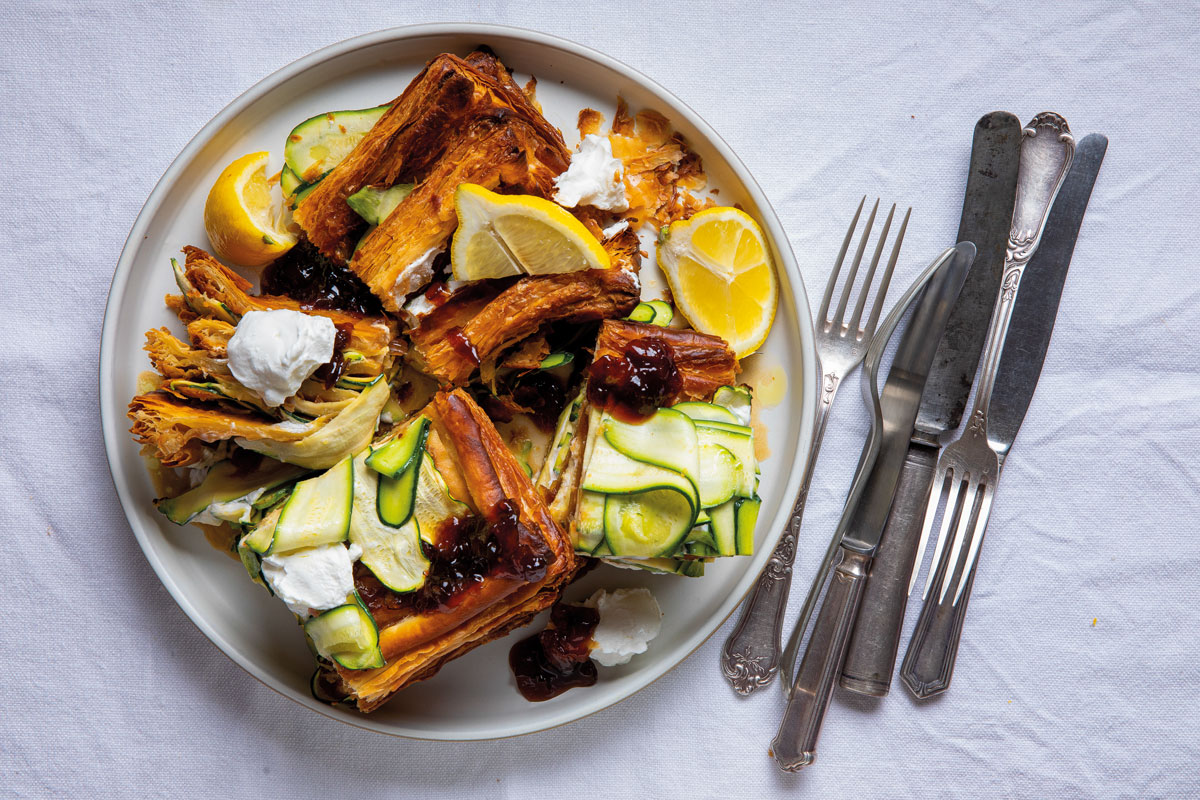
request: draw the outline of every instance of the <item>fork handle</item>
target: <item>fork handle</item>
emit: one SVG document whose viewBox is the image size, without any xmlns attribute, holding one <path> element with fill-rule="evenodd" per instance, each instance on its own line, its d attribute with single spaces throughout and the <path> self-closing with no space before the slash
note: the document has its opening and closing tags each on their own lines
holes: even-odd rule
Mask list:
<svg viewBox="0 0 1200 800">
<path fill-rule="evenodd" d="M 786 771 L 795 772 L 813 763 L 821 727 L 843 659 L 872 556 L 842 548 L 843 558 L 835 569 L 810 641 L 797 673 L 796 680 L 779 730 L 772 744 L 772 753 L 779 766 Z"/>
<path fill-rule="evenodd" d="M 840 377 L 835 371 L 822 375 L 822 393 L 818 406 L 813 440 L 799 491 L 785 530 L 757 581 L 747 602 L 743 604 L 741 614 L 722 651 L 721 660 L 722 673 L 738 694 L 747 695 L 771 683 L 780 667 L 781 640 L 784 612 L 790 591 L 797 540 L 810 487 L 817 455 L 821 445 L 829 413 L 840 382 Z"/>
<path fill-rule="evenodd" d="M 940 592 L 935 589 L 949 578 L 945 573 L 956 569 L 957 564 L 943 563 L 940 567 L 922 609 L 900 670 L 901 681 L 917 699 L 926 699 L 946 691 L 950 685 L 968 604 L 976 572 L 977 558 L 964 578 L 965 584 L 958 602 L 954 604 L 954 592 L 947 592 L 939 603 Z M 986 531 L 985 527 L 976 532 L 981 544 Z M 949 558 L 942 558 L 941 562 L 950 562 Z M 964 547 L 963 559 L 968 555 Z"/>
<path fill-rule="evenodd" d="M 911 443 L 898 480 L 896 497 L 869 573 L 860 609 L 845 659 L 840 681 L 842 688 L 864 695 L 882 697 L 888 694 L 896 662 L 912 572 L 919 567 L 914 563 L 923 526 L 924 513 L 938 458 L 938 447 L 915 443 Z"/>
</svg>

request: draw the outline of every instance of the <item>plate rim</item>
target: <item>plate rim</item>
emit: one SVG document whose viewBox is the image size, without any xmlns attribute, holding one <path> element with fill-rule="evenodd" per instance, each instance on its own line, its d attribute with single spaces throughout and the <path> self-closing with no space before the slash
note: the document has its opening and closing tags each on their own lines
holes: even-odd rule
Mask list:
<svg viewBox="0 0 1200 800">
<path fill-rule="evenodd" d="M 135 219 L 117 261 L 104 308 L 98 364 L 99 415 L 109 475 L 129 527 L 155 575 L 182 612 L 219 651 L 265 687 L 325 717 L 361 729 L 405 739 L 436 741 L 482 741 L 508 738 L 549 730 L 583 719 L 635 695 L 683 663 L 714 635 L 750 592 L 771 558 L 765 558 L 757 571 L 747 571 L 712 618 L 721 620 L 698 638 L 694 632 L 685 642 L 686 653 L 676 659 L 653 667 L 627 691 L 584 704 L 573 717 L 540 725 L 517 725 L 512 731 L 479 735 L 466 731 L 436 735 L 425 732 L 403 732 L 371 722 L 370 715 L 353 715 L 306 697 L 253 663 L 216 630 L 189 601 L 148 542 L 149 533 L 135 515 L 130 489 L 120 471 L 119 449 L 127 444 L 127 433 L 116 420 L 125 418 L 124 408 L 114 409 L 108 401 L 114 381 L 112 371 L 118 354 L 113 352 L 118 322 L 111 310 L 127 288 L 144 233 L 179 175 L 233 118 L 288 80 L 356 49 L 413 39 L 440 36 L 477 36 L 485 43 L 489 37 L 520 40 L 534 46 L 562 51 L 589 60 L 622 76 L 665 101 L 708 140 L 753 198 L 787 278 L 782 282 L 797 318 L 800 350 L 806 372 L 801 394 L 799 445 L 791 456 L 789 475 L 783 487 L 783 501 L 762 547 L 774 549 L 792 513 L 788 499 L 797 495 L 802 474 L 809 461 L 815 421 L 819 369 L 810 307 L 795 255 L 776 212 L 751 172 L 717 131 L 685 102 L 642 72 L 602 52 L 559 36 L 521 27 L 489 23 L 441 22 L 390 27 L 354 36 L 319 48 L 267 74 L 216 113 L 183 147 L 157 181 Z"/>
</svg>

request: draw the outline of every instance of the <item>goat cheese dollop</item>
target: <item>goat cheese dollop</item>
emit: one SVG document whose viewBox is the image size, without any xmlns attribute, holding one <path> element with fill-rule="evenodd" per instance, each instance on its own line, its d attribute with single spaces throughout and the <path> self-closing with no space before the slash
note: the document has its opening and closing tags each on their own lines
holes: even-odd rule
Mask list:
<svg viewBox="0 0 1200 800">
<path fill-rule="evenodd" d="M 228 365 L 235 378 L 244 386 L 258 393 L 269 407 L 277 407 L 296 392 L 302 383 L 319 367 L 332 359 L 336 334 L 335 326 L 331 319 L 288 309 L 274 309 L 265 311 L 249 311 L 241 319 L 227 345 Z"/>
<path fill-rule="evenodd" d="M 629 207 L 624 188 L 622 162 L 613 156 L 610 140 L 595 134 L 589 134 L 583 138 L 566 171 L 554 179 L 557 190 L 554 199 L 567 208 L 588 205 L 611 211 L 626 211 Z"/>
<path fill-rule="evenodd" d="M 345 604 L 347 596 L 354 590 L 353 564 L 362 554 L 361 548 L 354 543 L 348 547 L 340 542 L 300 550 L 287 554 L 266 556 L 262 560 L 262 574 L 274 592 L 292 612 L 302 617 L 308 617 L 311 610 L 322 611 Z"/>
<path fill-rule="evenodd" d="M 644 588 L 623 588 L 610 591 L 600 589 L 583 604 L 599 611 L 599 621 L 592 635 L 592 648 L 589 658 L 604 666 L 614 666 L 628 663 L 634 655 L 645 652 L 649 642 L 658 635 L 661 625 L 662 613 L 652 593 Z"/>
</svg>

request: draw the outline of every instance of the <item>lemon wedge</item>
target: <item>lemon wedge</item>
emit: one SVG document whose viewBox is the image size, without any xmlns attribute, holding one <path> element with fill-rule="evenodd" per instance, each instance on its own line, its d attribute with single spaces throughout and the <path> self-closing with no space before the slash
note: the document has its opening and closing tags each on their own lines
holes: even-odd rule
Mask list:
<svg viewBox="0 0 1200 800">
<path fill-rule="evenodd" d="M 267 264 L 291 249 L 297 242 L 296 235 L 286 229 L 281 205 L 272 200 L 271 186 L 266 177 L 269 155 L 266 151 L 246 155 L 237 159 L 224 169 L 209 192 L 204 209 L 204 225 L 216 256 L 239 265 L 251 267 Z"/>
<path fill-rule="evenodd" d="M 459 224 L 452 243 L 451 258 L 453 277 L 457 280 L 469 281 L 525 274 L 533 275 L 556 274 L 588 269 L 606 269 L 612 265 L 608 254 L 582 223 L 565 209 L 546 199 L 529 195 L 500 195 L 475 184 L 463 183 L 456 188 L 455 201 Z"/>
<path fill-rule="evenodd" d="M 743 211 L 730 207 L 714 207 L 699 212 L 688 219 L 671 224 L 658 250 L 658 261 L 668 281 L 677 307 L 697 331 L 719 336 L 727 341 L 739 360 L 756 351 L 766 339 L 774 319 L 778 302 L 778 281 L 765 235 L 756 221 Z"/>
</svg>

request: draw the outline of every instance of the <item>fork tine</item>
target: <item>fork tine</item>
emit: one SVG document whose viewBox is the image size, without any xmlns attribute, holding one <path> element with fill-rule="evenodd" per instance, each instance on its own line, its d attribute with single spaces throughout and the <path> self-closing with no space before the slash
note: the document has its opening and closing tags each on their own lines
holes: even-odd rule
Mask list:
<svg viewBox="0 0 1200 800">
<path fill-rule="evenodd" d="M 861 338 L 864 333 L 858 329 L 868 295 L 872 285 L 893 220 L 897 204 L 893 203 L 888 213 L 882 229 L 878 237 L 876 247 L 867 273 L 864 279 L 852 317 L 848 325 L 848 330 L 855 334 L 855 338 Z"/>
<path fill-rule="evenodd" d="M 832 321 L 834 325 L 838 327 L 840 333 L 844 328 L 844 315 L 857 275 L 868 240 L 871 233 L 880 201 L 877 198 L 865 224 L 855 255 L 854 261 L 844 283 L 842 292 L 835 317 Z"/>
<path fill-rule="evenodd" d="M 995 491 L 995 483 L 990 483 L 983 488 L 983 497 L 972 527 L 972 537 L 964 564 L 961 573 L 957 578 L 957 587 L 954 595 L 953 606 L 957 604 L 967 584 L 967 578 L 975 564 L 986 528 Z"/>
<path fill-rule="evenodd" d="M 965 542 L 969 534 L 970 525 L 975 507 L 979 494 L 980 484 L 971 476 L 959 500 L 959 515 L 957 528 L 950 551 L 946 554 L 947 562 L 946 577 L 941 586 L 938 602 L 943 603 L 951 585 L 954 581 L 954 576 L 958 574 L 957 565 Z"/>
<path fill-rule="evenodd" d="M 917 581 L 940 499 L 945 492 L 946 469 L 937 469 L 933 482 L 931 482 L 926 504 L 926 510 L 923 518 L 922 529 L 918 545 L 917 555 L 912 567 L 909 579 L 907 595 L 911 595 Z"/>
<path fill-rule="evenodd" d="M 865 337 L 869 338 L 874 335 L 876 325 L 897 263 L 900 250 L 911 214 L 911 206 L 906 212 L 900 228 L 897 234 L 889 260 L 879 287 L 867 325 L 864 329 Z"/>
<path fill-rule="evenodd" d="M 824 296 L 818 314 L 818 318 L 823 328 L 828 321 L 829 307 L 843 263 L 863 208 L 865 204 L 866 196 L 864 195 L 858 207 L 850 224 L 836 259 L 834 268 L 827 280 Z"/>
<path fill-rule="evenodd" d="M 950 483 L 946 496 L 946 500 L 938 536 L 926 584 L 922 595 L 922 599 L 928 596 L 933 586 L 937 566 L 949 538 L 952 533 L 951 528 L 959 492 L 961 488 L 962 480 L 957 471 L 951 468 L 946 470 L 946 481 Z M 927 510 L 927 514 L 931 516 L 936 512 L 937 504 L 931 500 L 930 505 Z"/>
</svg>

